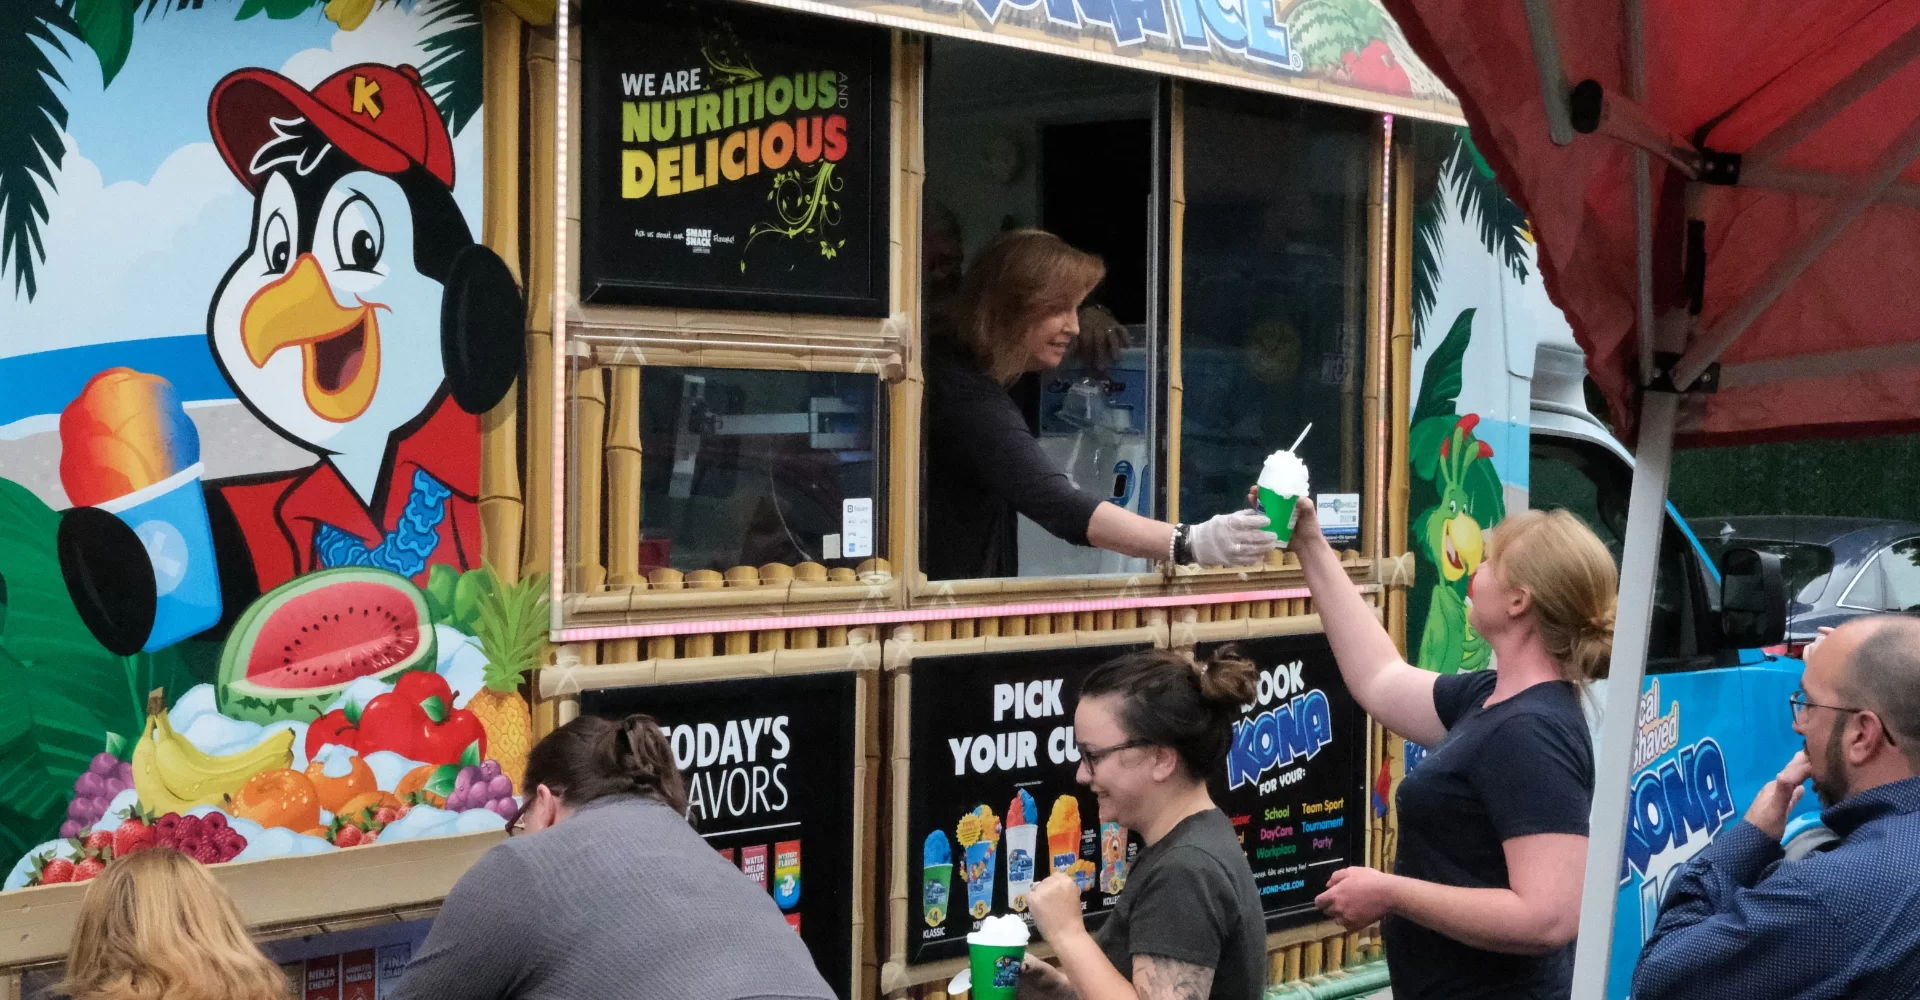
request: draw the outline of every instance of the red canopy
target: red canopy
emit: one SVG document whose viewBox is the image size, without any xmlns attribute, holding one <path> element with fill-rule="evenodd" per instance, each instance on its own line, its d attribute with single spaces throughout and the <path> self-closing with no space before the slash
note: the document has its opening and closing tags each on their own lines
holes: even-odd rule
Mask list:
<svg viewBox="0 0 1920 1000">
<path fill-rule="evenodd" d="M 1765 0 L 1506 0 L 1385 0 L 1419 55 L 1459 95 L 1479 147 L 1534 225 L 1545 286 L 1571 322 L 1625 438 L 1634 436 L 1639 387 L 1659 372 L 1719 379 L 1717 392 L 1688 394 L 1679 411 L 1675 443 L 1697 445 L 1920 430 L 1920 100 L 1920 3 L 1913 0 L 1827 0 L 1812 5 Z M 1646 244 L 1642 246 L 1634 174 L 1637 161 L 1647 164 Z M 1649 346 L 1685 358 L 1677 366 L 1642 357 L 1642 325 L 1661 331 Z M 1590 80 L 1569 103 L 1552 108 L 1541 96 Z M 1690 276 L 1698 276 L 1698 315 L 1690 315 Z M 1640 46 L 1627 21 L 1639 10 Z"/>
</svg>

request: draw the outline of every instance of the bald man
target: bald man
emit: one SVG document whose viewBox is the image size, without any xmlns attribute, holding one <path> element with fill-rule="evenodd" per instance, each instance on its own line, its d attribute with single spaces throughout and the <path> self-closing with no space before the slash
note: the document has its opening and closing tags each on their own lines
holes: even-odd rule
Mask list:
<svg viewBox="0 0 1920 1000">
<path fill-rule="evenodd" d="M 1673 878 L 1656 926 L 1640 957 L 1631 992 L 1637 1000 L 1764 1000 L 1768 998 L 1900 998 L 1920 996 L 1920 629 L 1920 620 L 1894 616 L 1854 619 L 1809 648 L 1800 691 L 1793 696 L 1794 727 L 1806 745 L 1757 796 L 1742 822 L 1724 831 Z M 1809 778 L 1824 809 L 1822 820 L 1840 840 L 1828 849 L 1796 861 L 1784 861 L 1780 843 L 1786 820 Z"/>
</svg>

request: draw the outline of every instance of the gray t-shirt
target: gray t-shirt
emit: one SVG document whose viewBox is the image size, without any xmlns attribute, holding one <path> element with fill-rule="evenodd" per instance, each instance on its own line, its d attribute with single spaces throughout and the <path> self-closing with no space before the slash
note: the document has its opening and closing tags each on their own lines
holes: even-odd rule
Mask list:
<svg viewBox="0 0 1920 1000">
<path fill-rule="evenodd" d="M 1216 807 L 1185 818 L 1162 838 L 1139 854 L 1120 898 L 1094 937 L 1109 960 L 1131 982 L 1134 955 L 1157 956 L 1215 969 L 1209 1000 L 1257 1000 L 1265 987 L 1266 928 L 1255 881 L 1229 817 Z"/>
<path fill-rule="evenodd" d="M 834 1000 L 810 955 L 767 892 L 710 848 L 682 817 L 658 801 L 632 795 L 596 799 L 548 830 L 513 838 L 489 850 L 455 885 L 434 921 L 427 939 L 404 973 L 392 1000 L 567 1000 L 637 998 L 652 1000 Z"/>
</svg>

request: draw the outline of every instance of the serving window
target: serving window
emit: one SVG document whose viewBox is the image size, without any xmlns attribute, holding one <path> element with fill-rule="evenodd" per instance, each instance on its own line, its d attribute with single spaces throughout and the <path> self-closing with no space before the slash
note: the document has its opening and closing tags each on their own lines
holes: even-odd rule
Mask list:
<svg viewBox="0 0 1920 1000">
<path fill-rule="evenodd" d="M 1179 482 L 1178 517 L 1192 523 L 1241 506 L 1268 453 L 1288 447 L 1306 427 L 1313 427 L 1297 452 L 1306 461 L 1329 539 L 1357 541 L 1367 477 L 1365 389 L 1368 369 L 1369 185 L 1377 166 L 1378 116 L 1212 87 L 1185 88 L 1182 112 L 1184 219 L 1181 251 Z M 1326 501 L 1337 494 L 1339 517 Z"/>
<path fill-rule="evenodd" d="M 1103 261 L 1104 276 L 1085 301 L 1099 313 L 1081 312 L 1079 336 L 1059 366 L 1022 374 L 1005 389 L 1036 441 L 1046 469 L 1063 473 L 1074 490 L 1147 517 L 1160 517 L 1165 507 L 1161 452 L 1166 331 L 1163 316 L 1165 82 L 1153 76 L 996 46 L 935 37 L 926 50 L 921 300 L 923 358 L 943 351 L 949 311 L 981 252 L 1007 231 L 1039 227 Z M 921 565 L 932 582 L 999 577 L 1045 578 L 1111 574 L 1118 583 L 1157 572 L 1152 560 L 1069 543 L 1021 512 L 991 573 L 952 565 L 945 546 L 978 547 L 973 536 L 955 540 L 939 505 L 939 466 L 954 459 L 938 445 L 944 428 L 924 426 L 922 491 Z M 930 407 L 926 421 L 942 419 Z"/>
</svg>

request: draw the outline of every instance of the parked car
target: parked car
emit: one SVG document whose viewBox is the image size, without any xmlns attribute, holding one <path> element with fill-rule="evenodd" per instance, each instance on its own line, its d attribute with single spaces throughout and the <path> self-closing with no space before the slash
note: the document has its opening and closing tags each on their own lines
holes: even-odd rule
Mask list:
<svg viewBox="0 0 1920 1000">
<path fill-rule="evenodd" d="M 1694 519 L 1689 523 L 1705 548 L 1717 558 L 1719 552 L 1730 546 L 1754 548 L 1781 555 L 1790 598 L 1787 627 L 1787 648 L 1793 656 L 1817 636 L 1819 626 L 1835 626 L 1860 615 L 1890 612 L 1920 614 L 1920 523 L 1877 519 L 1818 516 L 1737 516 Z"/>
</svg>

